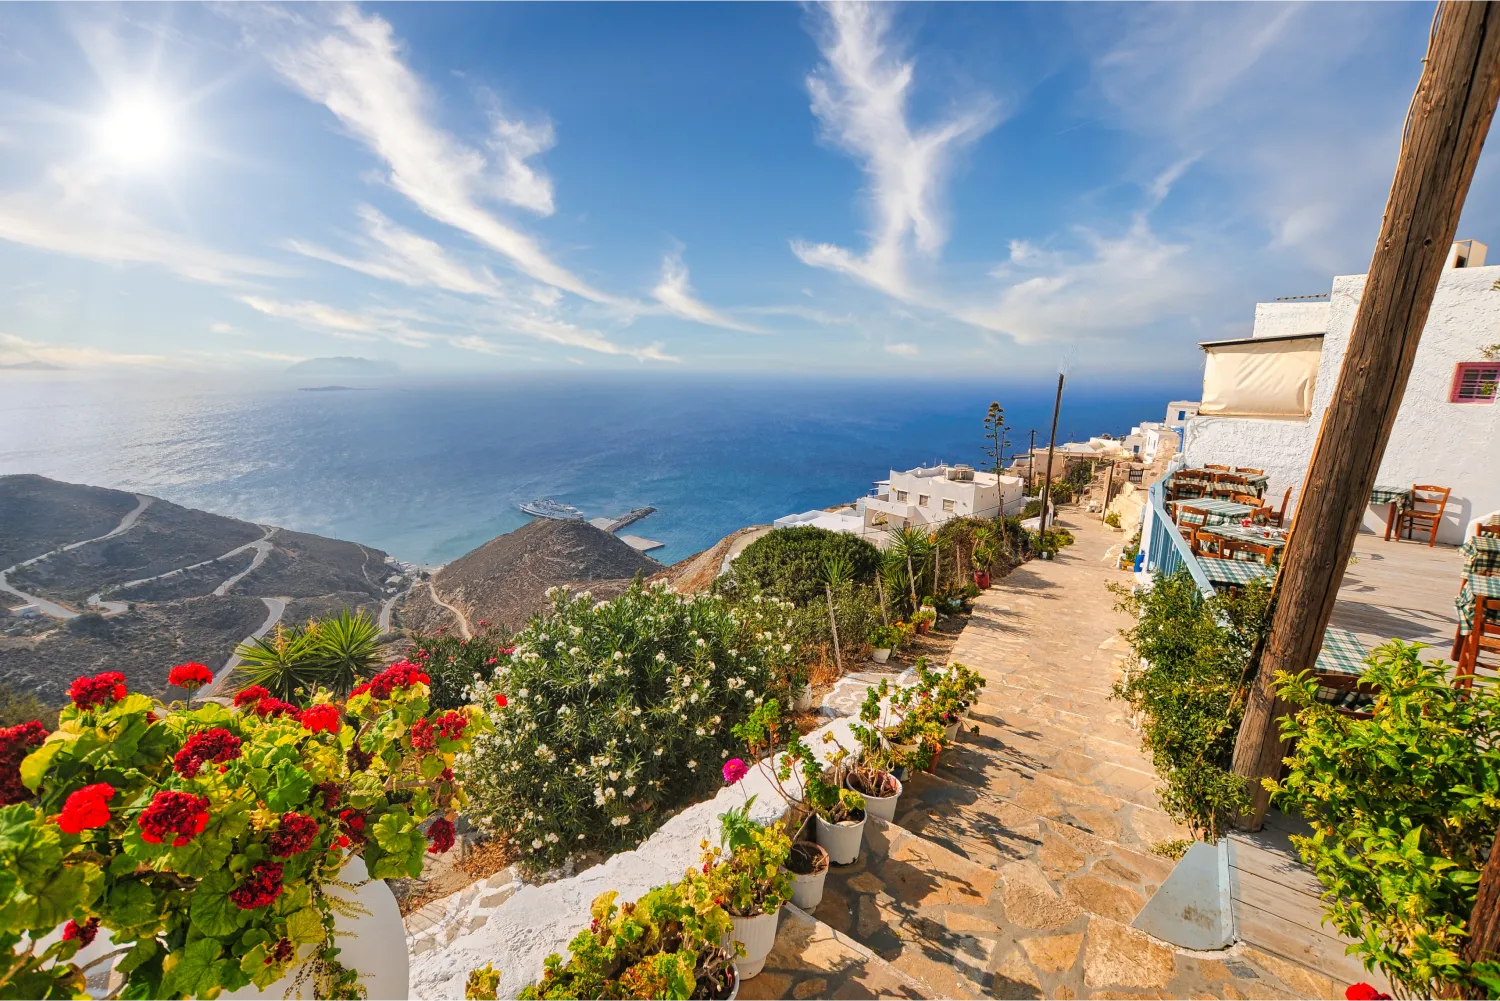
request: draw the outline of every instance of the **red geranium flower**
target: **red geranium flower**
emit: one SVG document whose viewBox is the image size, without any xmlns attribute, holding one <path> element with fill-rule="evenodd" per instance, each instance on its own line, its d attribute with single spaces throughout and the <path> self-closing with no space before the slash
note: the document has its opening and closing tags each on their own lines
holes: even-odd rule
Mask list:
<svg viewBox="0 0 1500 1001">
<path fill-rule="evenodd" d="M 272 718 L 287 714 L 298 715 L 298 707 L 292 704 L 270 696 L 266 696 L 260 699 L 253 707 L 253 712 L 262 718 Z"/>
<path fill-rule="evenodd" d="M 341 789 L 337 783 L 331 781 L 318 784 L 315 788 L 322 799 L 322 807 L 325 812 L 331 812 L 338 801 L 341 794 Z"/>
<path fill-rule="evenodd" d="M 422 671 L 421 667 L 408 661 L 403 661 L 392 665 L 372 678 L 369 683 L 369 692 L 377 699 L 388 699 L 396 689 L 409 687 L 417 683 L 427 684 L 430 680 L 428 675 Z"/>
<path fill-rule="evenodd" d="M 210 761 L 222 764 L 240 757 L 241 740 L 225 729 L 215 728 L 193 734 L 174 758 L 174 768 L 180 776 L 194 778 L 204 763 Z"/>
<path fill-rule="evenodd" d="M 173 836 L 172 847 L 184 846 L 205 829 L 208 819 L 209 798 L 173 790 L 162 790 L 157 792 L 138 819 L 143 841 L 159 845 L 166 836 Z"/>
<path fill-rule="evenodd" d="M 248 705 L 252 705 L 269 696 L 269 691 L 260 685 L 252 685 L 241 690 L 234 696 L 233 703 L 236 708 L 243 708 Z"/>
<path fill-rule="evenodd" d="M 424 717 L 415 721 L 410 728 L 409 737 L 413 749 L 423 751 L 429 751 L 436 748 L 436 737 L 432 723 Z"/>
<path fill-rule="evenodd" d="M 494 701 L 498 708 L 505 708 L 508 704 L 508 698 L 503 694 L 496 694 L 494 697 Z"/>
<path fill-rule="evenodd" d="M 267 966 L 286 963 L 295 957 L 296 950 L 294 945 L 289 939 L 281 938 L 269 952 L 263 963 Z"/>
<path fill-rule="evenodd" d="M 430 825 L 427 833 L 428 853 L 441 854 L 447 852 L 455 842 L 455 828 L 452 822 L 444 818 L 439 818 Z"/>
<path fill-rule="evenodd" d="M 349 698 L 352 699 L 353 697 L 367 693 L 370 689 L 371 685 L 367 682 L 359 685 L 350 692 Z"/>
<path fill-rule="evenodd" d="M 115 789 L 107 783 L 97 783 L 85 786 L 69 795 L 58 818 L 58 824 L 62 831 L 72 834 L 106 825 L 111 817 L 106 803 L 115 793 Z"/>
<path fill-rule="evenodd" d="M 39 721 L 32 721 L 0 729 L 0 807 L 29 800 L 33 794 L 21 781 L 19 769 L 21 763 L 30 751 L 44 742 L 48 732 Z"/>
<path fill-rule="evenodd" d="M 456 740 L 460 739 L 469 722 L 467 717 L 461 712 L 454 710 L 448 710 L 437 719 L 436 726 L 443 737 L 449 740 Z"/>
<path fill-rule="evenodd" d="M 65 924 L 62 936 L 63 941 L 79 940 L 80 948 L 86 948 L 93 942 L 97 934 L 99 923 L 99 917 L 91 917 L 81 926 L 71 919 Z"/>
<path fill-rule="evenodd" d="M 319 825 L 313 818 L 296 812 L 288 812 L 282 816 L 279 828 L 269 836 L 269 850 L 273 856 L 287 858 L 307 850 L 316 838 L 319 831 Z"/>
<path fill-rule="evenodd" d="M 213 680 L 213 673 L 207 666 L 193 662 L 188 662 L 180 665 L 174 666 L 169 673 L 169 684 L 183 688 L 192 689 L 208 684 Z"/>
<path fill-rule="evenodd" d="M 1371 984 L 1361 982 L 1350 985 L 1346 990 L 1346 1000 L 1351 1001 L 1391 1001 L 1391 995 L 1377 991 Z"/>
<path fill-rule="evenodd" d="M 338 707 L 331 703 L 320 703 L 302 711 L 299 716 L 300 722 L 304 728 L 314 733 L 325 730 L 331 733 L 337 734 L 341 726 L 341 713 Z"/>
<path fill-rule="evenodd" d="M 69 695 L 76 707 L 86 710 L 122 699 L 127 695 L 124 675 L 118 672 L 105 672 L 92 677 L 82 676 L 75 679 L 70 686 Z"/>
<path fill-rule="evenodd" d="M 366 819 L 362 813 L 353 809 L 346 809 L 340 812 L 339 817 L 342 827 L 345 836 L 356 842 L 361 843 L 365 840 Z"/>
<path fill-rule="evenodd" d="M 258 862 L 234 890 L 230 892 L 229 897 L 240 909 L 249 910 L 267 906 L 276 900 L 284 888 L 283 879 L 283 867 L 281 863 Z"/>
</svg>

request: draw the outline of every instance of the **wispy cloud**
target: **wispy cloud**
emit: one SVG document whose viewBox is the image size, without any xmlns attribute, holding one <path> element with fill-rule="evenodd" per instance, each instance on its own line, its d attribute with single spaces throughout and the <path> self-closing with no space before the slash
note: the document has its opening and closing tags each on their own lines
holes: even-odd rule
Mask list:
<svg viewBox="0 0 1500 1001">
<path fill-rule="evenodd" d="M 288 246 L 296 252 L 378 278 L 416 287 L 431 287 L 468 295 L 497 296 L 503 292 L 500 282 L 486 270 L 471 268 L 456 260 L 439 244 L 395 224 L 374 208 L 364 204 L 356 210 L 365 227 L 367 257 L 352 258 L 302 240 L 288 240 Z"/>
<path fill-rule="evenodd" d="M 920 353 L 919 349 L 913 344 L 901 342 L 889 343 L 884 346 L 884 350 L 888 353 L 903 357 L 917 357 Z"/>
<path fill-rule="evenodd" d="M 27 339 L 13 334 L 0 332 L 0 364 L 10 365 L 37 362 L 69 368 L 119 368 L 154 367 L 168 365 L 172 360 L 159 355 L 149 354 L 119 353 L 93 347 L 45 342 Z"/>
<path fill-rule="evenodd" d="M 271 54 L 274 66 L 307 97 L 326 106 L 346 128 L 388 166 L 390 184 L 431 218 L 464 232 L 507 258 L 519 271 L 537 280 L 595 302 L 614 303 L 618 299 L 596 288 L 551 258 L 534 238 L 511 225 L 484 204 L 486 200 L 506 201 L 532 211 L 551 212 L 551 184 L 527 161 L 551 144 L 551 128 L 528 126 L 495 116 L 492 121 L 491 159 L 435 125 L 428 116 L 429 97 L 421 81 L 403 61 L 400 46 L 388 21 L 347 5 L 335 8 L 326 24 L 304 25 L 305 34 Z"/>
<path fill-rule="evenodd" d="M 434 335 L 409 327 L 402 316 L 368 310 L 356 312 L 309 300 L 286 302 L 255 295 L 245 295 L 237 298 L 245 305 L 267 316 L 289 321 L 302 327 L 341 339 L 355 341 L 370 341 L 383 340 L 413 348 L 427 347 Z"/>
<path fill-rule="evenodd" d="M 914 78 L 914 63 L 903 59 L 888 37 L 892 8 L 854 2 L 825 5 L 825 29 L 820 45 L 824 61 L 807 81 L 813 109 L 828 141 L 858 160 L 868 178 L 870 244 L 862 254 L 830 243 L 793 242 L 793 251 L 807 264 L 846 273 L 899 299 L 910 300 L 915 295 L 907 270 L 908 254 L 935 255 L 948 238 L 941 205 L 942 185 L 957 153 L 993 127 L 998 118 L 996 104 L 983 98 L 925 127 L 914 127 L 908 120 L 908 102 Z"/>
<path fill-rule="evenodd" d="M 762 333 L 760 329 L 745 323 L 707 305 L 696 298 L 690 284 L 689 274 L 680 250 L 667 254 L 663 261 L 661 282 L 652 290 L 653 297 L 673 314 L 708 325 L 745 332 Z"/>
</svg>

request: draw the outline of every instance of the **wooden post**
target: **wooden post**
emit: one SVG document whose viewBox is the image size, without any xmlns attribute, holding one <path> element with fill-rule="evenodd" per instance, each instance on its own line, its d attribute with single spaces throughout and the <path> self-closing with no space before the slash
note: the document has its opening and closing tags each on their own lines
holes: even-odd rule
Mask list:
<svg viewBox="0 0 1500 1001">
<path fill-rule="evenodd" d="M 1060 372 L 1058 381 L 1045 475 L 1046 477 L 1042 499 L 1039 526 L 1039 539 L 1043 536 L 1047 528 L 1052 477 L 1053 456 L 1060 405 L 1060 401 L 1065 377 Z"/>
<path fill-rule="evenodd" d="M 1472 964 L 1486 959 L 1493 960 L 1500 956 L 1500 830 L 1498 832 L 1482 874 L 1468 926 L 1469 938 L 1461 948 L 1464 961 Z M 1473 998 L 1482 998 L 1487 995 L 1483 991 L 1469 994 Z"/>
<path fill-rule="evenodd" d="M 875 578 L 876 580 L 880 609 L 883 625 L 888 628 L 890 626 L 883 587 L 882 573 L 878 569 Z"/>
<path fill-rule="evenodd" d="M 825 582 L 825 592 L 827 599 L 836 663 L 840 676 L 843 676 L 843 669 L 839 637 L 837 627 L 834 602 L 831 586 Z"/>
<path fill-rule="evenodd" d="M 1101 523 L 1105 521 L 1107 517 L 1112 487 L 1113 474 L 1117 464 L 1117 460 L 1112 460 L 1107 476 L 1101 509 Z"/>
<path fill-rule="evenodd" d="M 1238 736 L 1232 770 L 1251 781 L 1252 809 L 1237 822 L 1250 830 L 1261 827 L 1270 800 L 1259 779 L 1277 776 L 1285 750 L 1277 722 L 1290 708 L 1276 696 L 1271 684 L 1276 671 L 1296 672 L 1313 667 L 1405 390 L 1417 348 L 1500 92 L 1500 2 L 1447 2 L 1439 6 L 1425 65 L 1414 96 L 1381 229 L 1339 376 L 1302 486 L 1300 506 L 1277 579 L 1271 625 Z"/>
</svg>

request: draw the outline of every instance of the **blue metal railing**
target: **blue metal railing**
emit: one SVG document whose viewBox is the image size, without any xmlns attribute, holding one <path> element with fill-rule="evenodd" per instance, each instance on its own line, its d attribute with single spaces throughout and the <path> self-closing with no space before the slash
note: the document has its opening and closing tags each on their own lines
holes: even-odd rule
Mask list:
<svg viewBox="0 0 1500 1001">
<path fill-rule="evenodd" d="M 1167 481 L 1183 464 L 1179 457 L 1169 465 L 1165 475 L 1149 488 L 1142 532 L 1143 567 L 1148 571 L 1160 571 L 1169 575 L 1186 566 L 1202 594 L 1211 598 L 1216 592 L 1190 547 L 1165 509 L 1165 488 Z"/>
</svg>

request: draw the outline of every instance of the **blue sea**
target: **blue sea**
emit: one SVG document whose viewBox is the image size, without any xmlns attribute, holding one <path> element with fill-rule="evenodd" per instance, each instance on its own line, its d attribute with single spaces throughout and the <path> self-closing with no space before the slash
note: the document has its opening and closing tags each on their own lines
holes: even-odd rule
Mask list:
<svg viewBox="0 0 1500 1001">
<path fill-rule="evenodd" d="M 402 381 L 359 391 L 311 392 L 280 386 L 105 380 L 36 373 L 0 373 L 0 473 L 31 472 L 69 481 L 151 493 L 179 504 L 376 546 L 406 561 L 441 564 L 528 520 L 517 504 L 546 497 L 580 508 L 588 517 L 617 515 L 648 504 L 658 511 L 626 531 L 666 543 L 651 555 L 668 564 L 703 549 L 740 527 L 854 500 L 890 471 L 936 461 L 983 463 L 984 412 L 992 399 L 1005 406 L 1013 451 L 1024 451 L 1032 428 L 1044 444 L 1050 424 L 1055 378 L 1005 384 L 940 380 L 776 379 L 692 375 L 589 378 L 546 375 L 479 381 Z M 1162 419 L 1167 401 L 1192 393 L 1194 386 L 1125 387 L 1078 384 L 1064 390 L 1058 440 L 1124 433 L 1136 422 Z"/>
</svg>

